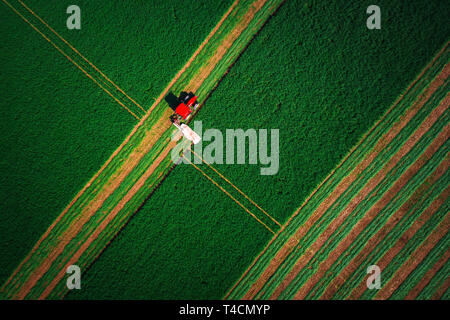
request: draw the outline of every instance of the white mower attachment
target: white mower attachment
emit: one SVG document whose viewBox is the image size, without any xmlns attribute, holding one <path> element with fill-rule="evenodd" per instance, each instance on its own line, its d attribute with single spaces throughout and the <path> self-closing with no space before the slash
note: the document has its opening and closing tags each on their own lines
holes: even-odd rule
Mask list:
<svg viewBox="0 0 450 320">
<path fill-rule="evenodd" d="M 200 136 L 184 123 L 180 125 L 173 123 L 180 131 L 183 135 L 183 136 L 194 144 L 196 144 L 201 141 L 201 140 Z"/>
</svg>

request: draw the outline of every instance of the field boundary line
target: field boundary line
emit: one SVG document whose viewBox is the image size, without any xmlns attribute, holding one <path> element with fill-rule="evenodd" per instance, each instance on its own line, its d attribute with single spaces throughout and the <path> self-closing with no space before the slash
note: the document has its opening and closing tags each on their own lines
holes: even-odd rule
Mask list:
<svg viewBox="0 0 450 320">
<path fill-rule="evenodd" d="M 48 24 L 38 15 L 26 5 L 23 1 L 19 0 L 17 0 L 19 3 L 31 13 L 49 29 L 59 38 L 65 43 L 84 60 L 90 65 L 98 72 L 117 89 L 144 112 L 145 115 L 146 111 L 139 103 L 138 103 L 126 93 L 108 77 L 92 63 L 83 55 L 67 41 Z"/>
<path fill-rule="evenodd" d="M 123 108 L 131 114 L 135 118 L 140 121 L 140 118 L 126 106 L 108 90 L 104 87 L 96 80 L 91 75 L 60 48 L 35 26 L 12 6 L 7 0 L 1 0 L 9 7 L 37 32 L 55 48 L 59 52 L 63 55 L 78 68 L 95 83 L 109 95 Z"/>
</svg>

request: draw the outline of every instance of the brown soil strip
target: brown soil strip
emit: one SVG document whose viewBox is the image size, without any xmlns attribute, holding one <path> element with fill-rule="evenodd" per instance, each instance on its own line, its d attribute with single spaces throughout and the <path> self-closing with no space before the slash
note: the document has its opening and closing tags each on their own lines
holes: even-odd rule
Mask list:
<svg viewBox="0 0 450 320">
<path fill-rule="evenodd" d="M 447 198 L 442 198 L 442 197 L 434 201 L 420 216 L 413 224 L 402 236 L 394 245 L 389 251 L 385 253 L 383 257 L 376 264 L 383 270 L 389 263 L 401 250 L 404 246 L 416 233 L 435 213 L 439 209 L 440 205 L 445 202 Z M 349 296 L 350 299 L 358 299 L 364 292 L 367 288 L 365 280 L 364 279 L 353 291 Z"/>
<path fill-rule="evenodd" d="M 83 209 L 78 219 L 71 224 L 63 233 L 60 238 L 65 240 L 59 242 L 51 251 L 49 254 L 34 271 L 24 284 L 21 289 L 13 299 L 24 299 L 27 294 L 36 283 L 48 270 L 53 262 L 64 250 L 66 246 L 82 229 L 85 223 L 93 216 L 106 200 L 119 186 L 144 156 L 154 145 L 170 124 L 168 117 L 161 119 L 144 138 L 140 146 L 126 159 L 125 163 L 117 173 L 110 178 L 101 192 L 97 194 L 93 200 Z M 170 117 L 170 111 L 167 112 Z"/>
<path fill-rule="evenodd" d="M 342 271 L 338 276 L 337 275 L 319 299 L 326 300 L 332 299 L 336 292 L 355 271 L 356 269 L 380 242 L 397 224 L 400 219 L 409 211 L 411 206 L 423 190 L 419 190 L 393 215 L 392 215 L 385 225 L 370 239 L 366 245 L 360 252 Z M 423 211 L 418 219 L 425 222 L 437 211 L 446 200 L 450 194 L 450 186 L 436 199 L 433 201 L 427 209 Z M 422 186 L 426 188 L 430 184 L 435 182 L 435 175 L 428 178 Z"/>
<path fill-rule="evenodd" d="M 261 257 L 267 250 L 277 238 L 280 233 L 284 231 L 285 225 L 283 225 L 269 242 L 266 247 L 262 250 L 254 260 L 252 264 L 250 265 L 233 286 L 227 293 L 223 299 L 227 299 L 237 286 L 243 279 L 248 273 L 254 267 Z M 295 246 L 289 247 L 285 245 L 281 250 L 285 249 L 285 251 L 289 250 L 288 252 L 282 253 L 281 254 L 277 253 L 277 257 L 273 258 L 278 260 L 282 259 L 280 264 Z M 245 297 L 242 299 L 246 299 Z"/>
<path fill-rule="evenodd" d="M 443 284 L 442 285 L 435 293 L 431 298 L 433 300 L 440 300 L 445 293 L 446 293 L 450 286 L 450 277 L 447 277 Z"/>
<path fill-rule="evenodd" d="M 249 9 L 241 19 L 238 24 L 226 37 L 217 49 L 213 56 L 209 59 L 208 63 L 203 66 L 200 70 L 198 74 L 191 80 L 189 84 L 186 88 L 189 91 L 195 92 L 198 88 L 210 74 L 217 64 L 222 58 L 242 32 L 246 29 L 248 25 L 251 21 L 256 13 L 260 10 L 267 0 L 257 0 L 252 3 Z"/>
<path fill-rule="evenodd" d="M 241 33 L 245 29 L 252 19 L 254 15 L 264 4 L 267 0 L 259 0 L 252 4 L 249 10 L 244 16 L 239 25 L 228 35 L 208 62 L 193 79 L 186 90 L 196 91 L 213 70 L 217 64 Z M 176 142 L 171 142 L 166 148 L 159 158 L 160 160 L 152 164 L 151 168 L 139 180 L 113 210 L 108 215 L 108 217 L 103 220 L 101 225 L 95 231 L 81 246 L 77 252 L 70 260 L 66 266 L 70 265 L 77 261 L 84 252 L 97 237 L 110 221 L 116 216 L 129 200 L 131 200 L 136 193 L 142 186 L 159 164 L 168 154 L 172 148 L 176 146 Z M 49 284 L 40 297 L 40 299 L 44 299 L 53 289 L 66 273 L 64 268 L 55 279 Z M 237 0 L 233 5 L 233 6 L 237 4 Z M 169 125 L 164 129 L 168 129 Z M 228 10 L 231 12 L 232 8 Z"/>
<path fill-rule="evenodd" d="M 352 200 L 343 211 L 339 214 L 319 237 L 305 254 L 306 256 L 301 256 L 294 267 L 275 291 L 271 298 L 277 298 L 286 288 L 311 259 L 320 249 L 327 240 L 337 229 L 351 214 L 358 205 L 367 198 L 368 194 L 378 185 L 395 166 L 413 147 L 420 139 L 432 126 L 448 107 L 442 103 L 422 124 L 399 150 L 389 161 L 364 187 Z M 408 169 L 370 210 L 365 215 L 353 228 L 349 234 L 345 238 L 333 251 L 328 257 L 328 259 L 321 263 L 319 269 L 296 294 L 296 299 L 303 299 L 320 278 L 324 276 L 327 269 L 339 258 L 342 253 L 356 238 L 367 226 L 373 219 L 392 199 L 417 172 L 422 166 L 446 140 L 446 134 L 445 133 L 440 136 L 444 139 L 435 139 L 436 143 L 432 144 L 433 148 L 429 147 L 427 151 L 411 166 Z"/>
<path fill-rule="evenodd" d="M 427 271 L 427 272 L 421 280 L 408 294 L 405 298 L 405 300 L 414 300 L 419 294 L 429 283 L 436 273 L 445 265 L 448 260 L 450 256 L 450 249 L 447 249 L 445 253 L 443 255 L 436 263 L 432 268 Z"/>
<path fill-rule="evenodd" d="M 447 78 L 450 71 L 450 63 L 444 69 L 407 112 L 405 116 L 398 121 L 393 126 L 377 143 L 373 149 L 353 170 L 349 175 L 345 177 L 331 193 L 318 207 L 308 220 L 298 229 L 288 242 L 297 244 L 311 228 L 315 225 L 318 220 L 332 205 L 351 185 L 356 179 L 372 162 L 376 157 L 397 135 L 416 114 L 437 89 L 442 85 Z M 262 287 L 275 272 L 288 254 L 290 250 L 283 247 L 277 254 L 276 259 L 273 259 L 269 265 L 259 278 L 254 282 L 249 290 L 244 297 L 244 299 L 252 299 Z M 299 264 L 295 266 L 293 271 L 298 273 L 301 269 L 303 264 L 299 262 Z M 311 259 L 314 253 L 306 250 L 305 255 Z M 282 290 L 289 284 L 285 281 L 278 290 Z M 294 217 L 298 213 L 299 209 L 294 213 Z M 399 160 L 399 157 L 394 164 Z"/>
<path fill-rule="evenodd" d="M 435 246 L 439 241 L 443 237 L 447 234 L 450 227 L 450 216 L 447 214 L 443 222 L 441 222 L 437 230 L 433 230 L 433 231 L 427 238 L 414 252 L 410 257 L 397 271 L 388 283 L 382 287 L 375 297 L 375 299 L 381 299 L 385 300 L 389 298 L 400 285 L 409 275 L 423 260 Z"/>
<path fill-rule="evenodd" d="M 431 157 L 445 141 L 441 136 L 437 143 L 433 146 L 430 146 L 420 159 L 419 159 L 411 166 L 408 169 L 382 197 L 365 215 L 353 228 L 351 231 L 328 256 L 326 260 L 321 263 L 318 270 L 300 289 L 295 295 L 295 299 L 304 299 L 310 291 L 325 274 L 328 269 L 337 261 L 342 254 L 357 238 L 380 212 L 401 190 L 406 184 Z M 434 174 L 439 177 L 443 175 L 449 167 L 445 160 L 438 168 Z"/>
</svg>

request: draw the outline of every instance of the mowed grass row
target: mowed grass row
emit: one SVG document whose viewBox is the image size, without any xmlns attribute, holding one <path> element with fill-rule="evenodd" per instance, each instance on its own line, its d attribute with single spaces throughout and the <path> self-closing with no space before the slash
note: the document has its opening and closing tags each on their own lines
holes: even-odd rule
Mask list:
<svg viewBox="0 0 450 320">
<path fill-rule="evenodd" d="M 379 212 L 378 216 L 372 221 L 369 227 L 365 229 L 363 234 L 353 243 L 349 249 L 342 253 L 343 258 L 334 264 L 327 272 L 327 276 L 319 281 L 315 288 L 307 297 L 309 299 L 316 299 L 324 291 L 336 274 L 357 255 L 367 242 L 387 221 L 416 190 L 421 186 L 421 182 L 426 179 L 439 164 L 443 157 L 445 158 L 445 152 L 440 151 L 414 178 L 396 198 L 384 210 Z M 308 267 L 316 268 L 319 262 L 324 260 L 341 240 L 345 237 L 357 221 L 362 218 L 363 214 L 374 205 L 378 198 L 373 196 L 370 201 L 365 202 L 364 206 L 360 206 L 358 212 L 348 218 L 346 222 L 345 228 L 338 229 L 334 235 L 327 242 L 324 249 L 315 256 L 314 262 L 310 263 Z M 391 241 L 378 246 L 373 252 L 381 255 L 387 251 L 394 242 L 400 238 L 410 225 L 406 224 L 402 227 L 389 233 L 389 237 Z M 366 275 L 364 271 L 374 261 L 376 261 L 376 255 L 374 254 L 367 259 L 363 263 L 360 270 L 355 273 L 355 278 L 361 280 Z M 428 204 L 445 189 L 445 182 L 448 178 L 448 174 L 444 179 L 440 179 L 434 186 L 437 193 L 428 195 L 427 200 Z M 398 266 L 394 264 L 388 269 L 383 270 L 384 281 L 387 281 Z M 421 242 L 421 236 L 410 240 L 410 248 L 416 248 Z M 396 181 L 392 176 L 378 186 L 386 188 Z M 296 280 L 297 286 L 308 279 L 311 275 L 304 274 L 303 278 L 300 275 Z M 416 219 L 422 210 L 426 209 L 427 205 L 413 213 Z M 399 257 L 398 258 L 400 264 L 406 260 L 409 256 Z M 294 283 L 291 294 L 295 294 L 296 288 Z M 279 298 L 289 297 L 288 291 Z M 397 169 L 400 170 L 407 168 L 403 166 Z M 436 219 L 438 224 L 443 221 Z M 438 249 L 442 252 L 443 248 L 442 246 Z M 411 153 L 411 157 L 418 156 Z M 379 190 L 381 195 L 383 190 Z"/>
<path fill-rule="evenodd" d="M 64 266 L 74 259 L 80 267 L 85 267 L 91 263 L 93 258 L 98 255 L 131 214 L 136 211 L 144 199 L 151 191 L 169 169 L 170 157 L 165 158 L 144 182 L 143 187 L 133 194 L 131 199 L 123 200 L 136 183 L 151 166 L 162 149 L 167 150 L 173 130 L 168 119 L 170 112 L 165 101 L 153 106 L 154 109 L 148 118 L 141 122 L 137 129 L 119 149 L 118 153 L 80 195 L 61 217 L 49 234 L 33 252 L 11 281 L 6 284 L 3 291 L 10 297 L 15 297 L 15 293 L 22 288 L 16 284 L 24 283 L 31 278 L 43 263 L 48 264 L 45 259 L 52 259 L 51 254 L 56 248 L 60 248 L 50 265 L 38 278 L 26 298 L 45 296 L 58 297 L 66 291 L 65 281 L 59 281 L 64 274 Z M 219 44 L 228 38 L 229 34 L 244 22 L 246 27 L 235 35 L 250 41 L 256 31 L 254 27 L 255 23 L 251 18 L 246 20 L 246 14 L 254 4 L 252 1 L 242 1 L 235 7 L 230 15 L 232 23 L 227 20 L 202 49 L 186 70 L 193 77 L 178 79 L 170 89 L 177 93 L 183 88 L 195 86 L 192 82 L 197 76 L 200 80 L 198 93 L 199 99 L 206 98 L 207 93 L 216 86 L 220 73 L 227 69 L 232 60 L 215 62 L 210 69 L 204 70 L 204 65 L 198 62 L 215 55 Z M 256 15 L 260 19 L 267 18 L 281 1 L 266 1 Z M 119 185 L 113 187 L 111 195 L 102 196 L 102 192 L 113 184 L 115 178 L 126 173 Z M 225 46 L 225 50 L 232 50 L 237 58 L 242 46 Z M 112 222 L 104 229 L 99 229 L 99 224 L 105 221 Z M 216 72 L 215 76 L 203 80 L 201 74 L 209 75 L 210 72 Z M 130 162 L 137 157 L 142 157 L 136 165 Z M 52 291 L 48 289 L 49 283 L 57 288 Z M 97 208 L 89 209 L 97 203 L 101 205 Z M 78 250 L 86 243 L 89 247 Z M 113 209 L 115 214 L 109 216 Z M 124 208 L 120 203 L 125 202 Z M 154 144 L 149 146 L 153 139 Z"/>
<path fill-rule="evenodd" d="M 307 196 L 326 176 L 414 78 L 444 43 L 449 34 L 441 2 L 436 1 L 426 4 L 414 1 L 403 4 L 384 1 L 380 4 L 388 25 L 378 32 L 369 32 L 365 25 L 367 16 L 364 11 L 372 3 L 330 4 L 319 1 L 288 1 L 283 4 L 248 47 L 199 112 L 197 118 L 203 121 L 203 128 L 217 128 L 224 132 L 229 128 L 280 129 L 280 170 L 275 176 L 260 176 L 260 165 L 214 165 L 222 173 L 279 221 L 284 222 Z M 67 298 L 222 298 L 272 237 L 256 224 L 249 225 L 245 211 L 239 216 L 238 206 L 220 192 L 213 193 L 214 186 L 193 169 L 178 166 L 100 257 L 84 276 L 85 290 L 70 293 Z M 115 285 L 112 289 L 108 281 L 113 273 Z"/>
<path fill-rule="evenodd" d="M 319 299 L 330 284 L 339 274 L 361 251 L 371 238 L 406 201 L 418 206 L 409 215 L 405 215 L 392 230 L 357 267 L 347 280 L 337 291 L 333 298 L 348 298 L 350 292 L 365 279 L 367 266 L 375 264 L 419 217 L 421 212 L 427 208 L 433 200 L 447 188 L 448 171 L 432 185 L 423 183 L 428 178 L 432 177 L 435 169 L 447 160 L 448 144 L 442 145 L 437 151 L 390 201 L 372 218 L 367 226 L 344 251 L 332 252 L 385 193 L 390 193 L 393 185 L 406 170 L 412 166 L 439 134 L 443 133 L 449 119 L 448 109 L 414 146 L 363 199 L 359 200 L 347 218 L 329 235 L 307 263 L 302 264 L 302 268 L 292 274 L 294 265 L 302 262 L 311 250 L 316 250 L 312 245 L 329 226 L 335 223 L 349 203 L 362 189 L 383 167 L 440 103 L 442 103 L 448 92 L 448 79 L 441 86 L 399 133 L 356 178 L 294 247 L 270 277 L 252 297 L 261 299 L 272 297 L 283 299 L 291 299 L 297 296 L 299 291 L 320 269 L 324 261 L 338 257 L 330 266 L 302 298 Z M 242 298 L 263 273 L 275 255 L 287 241 L 316 211 L 319 206 L 336 186 L 335 181 L 345 179 L 362 159 L 359 155 L 370 154 L 374 144 L 369 141 L 379 141 L 381 132 L 389 132 L 394 122 L 402 120 L 411 105 L 443 69 L 449 58 L 448 48 L 433 65 L 410 89 L 399 103 L 391 109 L 377 126 L 373 128 L 348 158 L 300 210 L 285 229 L 244 277 L 231 292 L 229 298 Z M 397 269 L 409 258 L 409 254 L 441 223 L 448 210 L 447 202 L 437 212 L 433 220 L 411 239 L 407 243 L 407 247 L 382 272 L 386 283 Z M 373 298 L 377 292 L 373 290 L 367 290 L 361 298 Z M 447 249 L 442 240 L 436 248 L 441 254 Z M 416 279 L 405 286 L 416 285 L 421 278 L 416 273 Z M 422 276 L 428 269 L 421 267 L 420 271 Z M 399 291 L 396 296 L 406 295 L 405 291 Z M 283 284 L 282 290 L 276 288 Z M 289 276 L 292 281 L 285 280 Z"/>
<path fill-rule="evenodd" d="M 375 231 L 382 226 L 384 221 L 399 207 L 402 202 L 406 200 L 410 201 L 415 200 L 419 206 L 404 216 L 389 234 L 371 253 L 357 271 L 355 271 L 355 276 L 361 274 L 371 261 L 377 261 L 386 250 L 402 236 L 404 231 L 408 229 L 420 215 L 436 197 L 440 196 L 446 187 L 445 179 L 449 179 L 447 174 L 433 185 L 429 185 L 421 186 L 421 183 L 426 180 L 427 176 L 431 174 L 433 170 L 445 156 L 445 150 L 441 149 L 414 178 L 404 189 L 402 193 L 398 195 L 397 203 L 392 204 L 389 208 L 390 211 L 386 210 L 380 214 L 380 219 L 385 219 L 379 222 L 375 218 L 371 226 Z M 425 237 L 420 236 L 411 240 L 408 244 L 410 248 L 416 248 Z M 422 192 L 427 191 L 422 197 L 422 200 L 409 198 L 414 191 L 414 196 L 419 188 L 423 188 Z M 440 123 L 429 132 L 426 139 L 432 139 L 432 133 L 437 134 L 444 124 Z M 361 241 L 355 244 L 354 252 L 350 251 L 349 255 L 356 255 L 363 244 Z M 386 280 L 387 280 L 391 271 L 396 269 L 394 264 L 391 270 L 386 269 L 383 274 Z M 346 287 L 352 287 L 352 281 L 358 281 L 356 277 L 344 285 L 341 291 Z M 443 205 L 435 216 L 439 218 L 439 213 L 446 212 Z M 373 230 L 368 230 L 367 237 L 373 234 Z M 422 150 L 418 145 L 416 149 L 416 154 Z M 433 223 L 439 223 L 440 219 L 438 219 Z M 426 140 L 421 141 L 426 145 Z M 431 190 L 426 190 L 427 187 Z"/>
</svg>

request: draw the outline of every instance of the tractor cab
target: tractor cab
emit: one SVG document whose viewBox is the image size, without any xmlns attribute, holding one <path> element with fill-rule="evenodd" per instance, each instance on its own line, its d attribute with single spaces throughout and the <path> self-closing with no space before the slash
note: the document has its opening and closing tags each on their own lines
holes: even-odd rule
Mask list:
<svg viewBox="0 0 450 320">
<path fill-rule="evenodd" d="M 171 121 L 176 124 L 179 125 L 184 122 L 188 121 L 192 115 L 197 109 L 199 104 L 195 95 L 191 91 L 190 93 L 182 92 L 176 100 L 172 98 L 172 102 L 168 103 L 175 112 L 175 114 L 171 116 Z"/>
<path fill-rule="evenodd" d="M 197 109 L 199 105 L 197 98 L 192 92 L 188 93 L 182 92 L 179 97 L 177 97 L 171 93 L 168 94 L 165 99 L 169 105 L 175 112 L 170 118 L 172 122 L 184 136 L 193 143 L 196 144 L 201 140 L 200 136 L 187 126 L 185 122 L 187 122 Z"/>
</svg>

